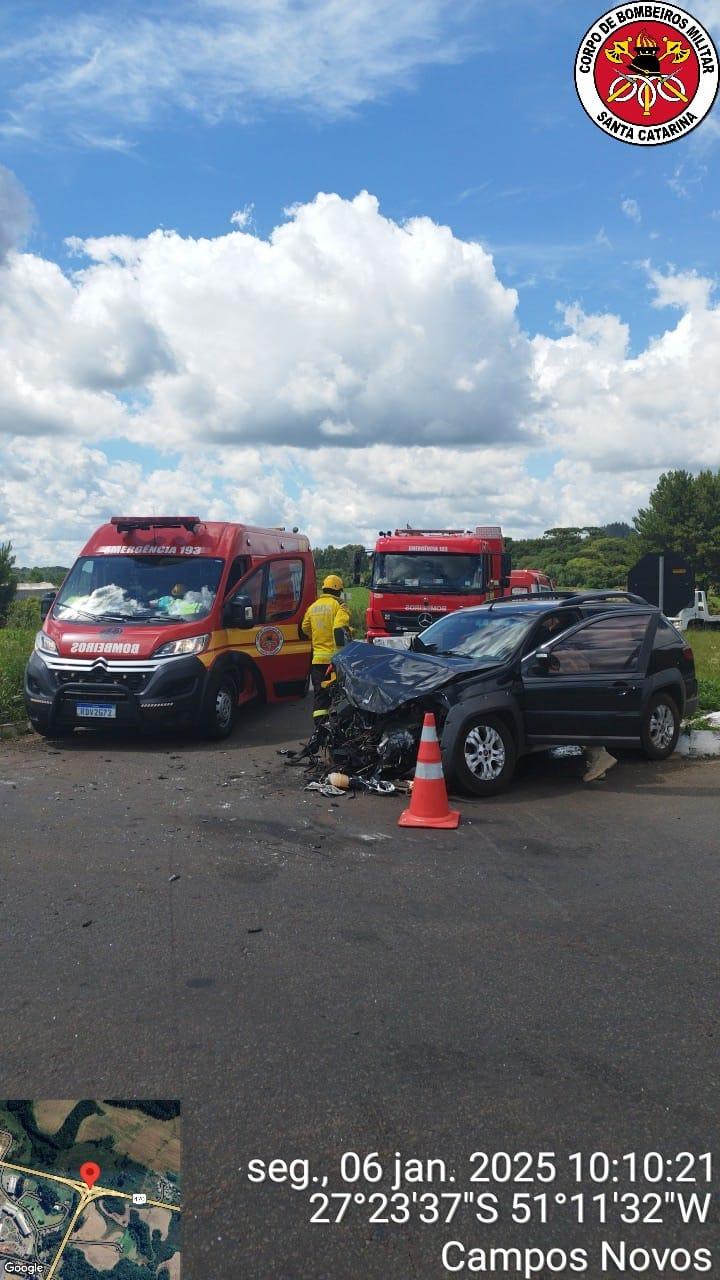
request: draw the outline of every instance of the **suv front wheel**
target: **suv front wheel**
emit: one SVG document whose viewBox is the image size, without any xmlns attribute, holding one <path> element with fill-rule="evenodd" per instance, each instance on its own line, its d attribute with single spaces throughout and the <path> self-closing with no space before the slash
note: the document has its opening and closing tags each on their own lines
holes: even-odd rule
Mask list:
<svg viewBox="0 0 720 1280">
<path fill-rule="evenodd" d="M 458 786 L 465 792 L 483 797 L 496 794 L 508 786 L 514 774 L 517 755 L 516 745 L 512 733 L 502 719 L 491 716 L 478 716 L 467 722 L 459 734 L 453 750 L 451 766 L 452 775 Z"/>
<path fill-rule="evenodd" d="M 237 695 L 235 683 L 229 674 L 211 676 L 207 687 L 201 719 L 201 726 L 204 736 L 211 740 L 221 740 L 231 735 L 234 726 L 237 707 Z"/>
<path fill-rule="evenodd" d="M 644 754 L 651 760 L 661 760 L 670 756 L 675 749 L 679 736 L 681 720 L 680 713 L 676 704 L 668 694 L 655 694 L 651 698 L 644 714 L 641 733 Z"/>
</svg>

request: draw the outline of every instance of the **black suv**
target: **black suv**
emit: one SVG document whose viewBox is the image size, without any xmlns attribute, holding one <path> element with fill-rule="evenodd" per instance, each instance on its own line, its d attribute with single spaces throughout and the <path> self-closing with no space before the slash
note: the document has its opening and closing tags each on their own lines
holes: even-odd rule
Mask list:
<svg viewBox="0 0 720 1280">
<path fill-rule="evenodd" d="M 477 795 L 495 794 L 510 782 L 520 755 L 562 744 L 589 744 L 640 748 L 652 760 L 664 759 L 675 750 L 682 718 L 697 709 L 697 684 L 692 651 L 679 633 L 656 607 L 629 593 L 590 593 L 513 597 L 451 613 L 412 639 L 409 651 L 353 642 L 334 658 L 342 706 L 358 716 L 379 747 L 389 742 L 417 742 L 424 711 L 436 714 L 446 777 L 458 788 Z"/>
</svg>

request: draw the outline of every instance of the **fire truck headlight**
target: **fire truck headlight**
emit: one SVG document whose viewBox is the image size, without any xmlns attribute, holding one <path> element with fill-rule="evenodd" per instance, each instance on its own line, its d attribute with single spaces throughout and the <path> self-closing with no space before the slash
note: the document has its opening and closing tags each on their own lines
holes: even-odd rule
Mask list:
<svg viewBox="0 0 720 1280">
<path fill-rule="evenodd" d="M 210 632 L 201 635 L 177 640 L 166 643 L 156 649 L 153 656 L 160 657 L 199 654 L 207 648 L 210 640 Z"/>
<path fill-rule="evenodd" d="M 48 634 L 41 630 L 36 634 L 35 641 L 35 649 L 39 654 L 46 653 L 57 654 L 58 650 L 55 642 Z"/>
</svg>

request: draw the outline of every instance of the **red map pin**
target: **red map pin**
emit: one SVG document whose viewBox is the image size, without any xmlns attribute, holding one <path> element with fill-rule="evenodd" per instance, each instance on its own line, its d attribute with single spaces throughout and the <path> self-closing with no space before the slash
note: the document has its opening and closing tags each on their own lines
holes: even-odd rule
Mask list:
<svg viewBox="0 0 720 1280">
<path fill-rule="evenodd" d="M 100 1166 L 94 1162 L 90 1161 L 84 1163 L 80 1168 L 80 1176 L 90 1190 L 97 1181 L 100 1176 L 101 1172 Z"/>
</svg>

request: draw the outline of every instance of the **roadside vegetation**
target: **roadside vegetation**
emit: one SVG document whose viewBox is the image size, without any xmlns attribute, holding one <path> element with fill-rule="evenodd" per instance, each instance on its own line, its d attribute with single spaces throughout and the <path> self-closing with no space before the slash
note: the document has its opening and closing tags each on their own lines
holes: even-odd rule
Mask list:
<svg viewBox="0 0 720 1280">
<path fill-rule="evenodd" d="M 707 630 L 692 630 L 686 633 L 688 641 L 693 650 L 699 682 L 699 712 L 703 713 L 720 710 L 720 635 Z"/>
<path fill-rule="evenodd" d="M 0 724 L 11 723 L 20 723 L 26 719 L 22 693 L 24 669 L 33 646 L 35 630 L 0 629 Z"/>
<path fill-rule="evenodd" d="M 351 626 L 354 638 L 359 639 L 364 637 L 366 629 L 365 615 L 368 604 L 370 592 L 368 588 L 363 586 L 350 586 L 345 592 L 347 603 L 351 616 Z"/>
</svg>

